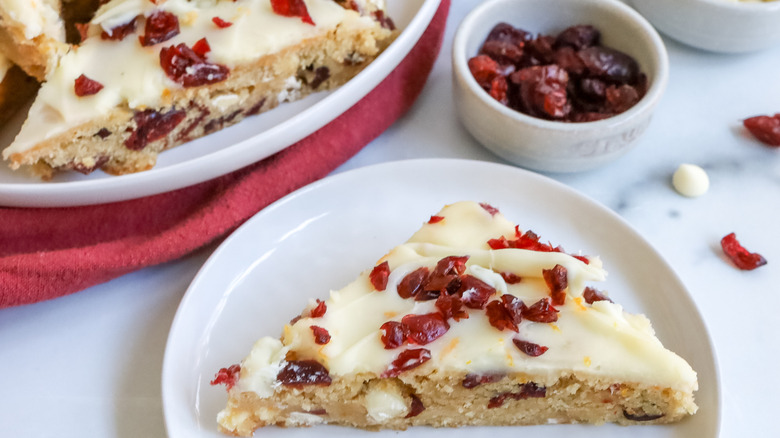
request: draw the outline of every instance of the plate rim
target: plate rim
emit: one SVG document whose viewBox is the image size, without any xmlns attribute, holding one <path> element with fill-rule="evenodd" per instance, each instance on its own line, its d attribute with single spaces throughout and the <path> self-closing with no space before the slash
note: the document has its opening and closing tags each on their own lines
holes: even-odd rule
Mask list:
<svg viewBox="0 0 780 438">
<path fill-rule="evenodd" d="M 371 174 L 409 166 L 417 166 L 428 169 L 438 166 L 471 166 L 489 168 L 517 173 L 536 181 L 542 181 L 555 189 L 580 198 L 621 224 L 636 238 L 643 242 L 647 248 L 666 268 L 672 280 L 678 283 L 684 294 L 677 298 L 687 300 L 686 304 L 695 310 L 695 319 L 703 330 L 704 337 L 703 341 L 710 357 L 713 373 L 715 406 L 714 421 L 716 436 L 720 436 L 723 420 L 723 406 L 721 366 L 715 346 L 707 322 L 679 274 L 654 245 L 626 220 L 602 203 L 553 178 L 518 167 L 496 162 L 458 158 L 416 158 L 389 161 L 365 166 L 334 174 L 303 187 L 279 199 L 253 216 L 228 236 L 209 257 L 197 272 L 182 298 L 172 321 L 165 347 L 161 377 L 162 407 L 167 434 L 172 438 L 185 435 L 177 434 L 171 422 L 170 412 L 174 403 L 170 379 L 166 380 L 166 376 L 173 365 L 172 351 L 177 341 L 174 335 L 187 308 L 200 284 L 204 282 L 213 266 L 220 262 L 224 253 L 229 251 L 235 241 L 239 241 L 254 227 L 253 223 L 263 221 L 266 216 L 273 215 L 275 211 L 300 197 L 329 185 L 338 184 L 343 180 L 358 178 L 364 174 Z"/>
<path fill-rule="evenodd" d="M 270 128 L 242 139 L 224 148 L 163 167 L 155 168 L 142 172 L 90 180 L 57 182 L 13 183 L 0 183 L 0 207 L 22 207 L 41 208 L 74 207 L 124 201 L 160 194 L 187 187 L 219 177 L 265 159 L 307 137 L 334 120 L 366 96 L 394 71 L 417 43 L 430 23 L 442 0 L 421 0 L 422 2 L 409 23 L 377 59 L 347 83 L 305 109 Z M 253 145 L 259 142 L 274 145 L 259 152 L 253 152 Z M 290 126 L 300 125 L 300 118 L 306 118 L 306 129 L 291 130 Z M 238 154 L 243 160 L 230 158 Z M 330 111 L 319 111 L 325 105 Z M 207 137 L 220 136 L 218 132 Z"/>
</svg>

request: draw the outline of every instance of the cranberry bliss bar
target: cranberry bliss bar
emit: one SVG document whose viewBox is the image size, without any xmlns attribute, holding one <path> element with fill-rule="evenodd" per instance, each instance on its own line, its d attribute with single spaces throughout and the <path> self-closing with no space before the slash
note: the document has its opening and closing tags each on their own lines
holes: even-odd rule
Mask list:
<svg viewBox="0 0 780 438">
<path fill-rule="evenodd" d="M 462 202 L 444 207 L 405 243 L 395 248 L 353 282 L 323 301 L 317 300 L 284 327 L 281 339 L 266 337 L 259 339 L 242 363 L 220 370 L 212 384 L 226 384 L 229 397 L 226 408 L 217 416 L 221 431 L 246 437 L 262 426 L 308 426 L 325 423 L 372 429 L 404 429 L 410 426 L 517 425 L 560 423 L 586 423 L 653 424 L 674 422 L 696 412 L 693 393 L 698 387 L 696 374 L 686 361 L 660 344 L 646 316 L 628 313 L 589 283 L 606 278 L 599 257 L 566 254 L 561 248 L 542 243 L 532 231 L 522 232 L 491 205 Z"/>
<path fill-rule="evenodd" d="M 17 138 L 2 154 L 14 169 L 26 166 L 45 179 L 60 170 L 74 170 L 87 173 L 99 168 L 115 175 L 147 170 L 155 165 L 158 152 L 210 133 L 288 101 L 296 100 L 310 93 L 339 86 L 359 72 L 389 44 L 394 34 L 392 22 L 384 14 L 383 1 L 355 0 L 344 2 L 330 0 L 112 0 L 102 5 L 88 25 L 80 26 L 85 39 L 61 58 L 56 68 L 48 75 Z"/>
</svg>

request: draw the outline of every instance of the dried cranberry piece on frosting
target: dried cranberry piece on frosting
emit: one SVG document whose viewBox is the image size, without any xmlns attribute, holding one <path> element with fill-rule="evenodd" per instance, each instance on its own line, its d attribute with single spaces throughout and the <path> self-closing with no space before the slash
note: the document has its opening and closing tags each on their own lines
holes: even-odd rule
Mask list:
<svg viewBox="0 0 780 438">
<path fill-rule="evenodd" d="M 186 111 L 173 109 L 165 113 L 161 113 L 152 109 L 148 109 L 134 114 L 134 120 L 136 123 L 136 128 L 124 143 L 127 148 L 131 150 L 142 150 L 149 143 L 164 137 L 169 133 L 180 123 L 186 118 Z"/>
<path fill-rule="evenodd" d="M 378 291 L 384 291 L 386 288 L 390 272 L 389 263 L 386 261 L 374 267 L 369 275 L 369 279 L 374 288 Z"/>
<path fill-rule="evenodd" d="M 121 41 L 128 35 L 135 32 L 138 17 L 134 17 L 131 21 L 108 30 L 103 30 L 101 34 L 101 39 L 108 40 Z M 81 40 L 85 39 L 86 35 L 83 35 Z"/>
<path fill-rule="evenodd" d="M 315 343 L 319 345 L 325 345 L 330 341 L 331 337 L 329 333 L 325 328 L 313 325 L 309 327 L 313 333 Z"/>
<path fill-rule="evenodd" d="M 597 301 L 607 301 L 611 302 L 613 301 L 599 291 L 591 287 L 586 287 L 583 293 L 583 298 L 588 304 L 592 304 Z"/>
<path fill-rule="evenodd" d="M 529 356 L 534 357 L 540 356 L 545 353 L 548 349 L 548 347 L 539 345 L 531 342 L 518 339 L 513 339 L 513 342 L 518 349 L 522 352 Z"/>
<path fill-rule="evenodd" d="M 212 18 L 212 21 L 217 27 L 222 28 L 227 28 L 233 25 L 233 23 L 228 21 L 223 20 L 222 18 L 216 16 Z"/>
<path fill-rule="evenodd" d="M 139 37 L 142 46 L 149 46 L 169 40 L 180 33 L 179 22 L 178 17 L 173 13 L 166 11 L 156 11 L 147 17 L 144 31 L 144 35 Z"/>
<path fill-rule="evenodd" d="M 204 57 L 200 55 L 183 43 L 177 45 L 163 48 L 160 53 L 160 62 L 163 69 L 168 77 L 185 87 L 192 87 L 217 83 L 227 79 L 230 70 L 225 66 L 208 62 Z"/>
<path fill-rule="evenodd" d="M 536 322 L 549 323 L 557 321 L 558 317 L 558 311 L 552 306 L 549 298 L 542 298 L 524 311 L 521 315 L 526 319 Z"/>
<path fill-rule="evenodd" d="M 406 299 L 416 296 L 423 288 L 423 284 L 429 275 L 429 271 L 427 267 L 421 267 L 405 276 L 398 284 L 397 291 L 400 297 Z"/>
<path fill-rule="evenodd" d="M 396 377 L 403 372 L 418 367 L 432 358 L 430 351 L 424 348 L 420 348 L 418 349 L 408 349 L 401 352 L 394 361 L 390 364 L 386 370 L 381 376 L 383 378 Z"/>
<path fill-rule="evenodd" d="M 464 275 L 461 279 L 460 287 L 458 292 L 464 305 L 469 308 L 476 309 L 483 309 L 492 295 L 496 294 L 496 289 L 479 279 L 471 275 Z"/>
<path fill-rule="evenodd" d="M 89 96 L 97 93 L 105 87 L 99 82 L 89 78 L 83 74 L 75 80 L 74 89 L 75 94 L 79 97 Z"/>
<path fill-rule="evenodd" d="M 317 305 L 310 311 L 309 316 L 312 318 L 317 318 L 321 317 L 325 314 L 327 310 L 327 306 L 325 302 L 318 299 L 316 301 Z"/>
<path fill-rule="evenodd" d="M 518 327 L 514 320 L 513 316 L 509 313 L 503 303 L 497 299 L 487 304 L 485 310 L 490 324 L 497 329 L 502 331 L 507 329 L 518 333 Z"/>
<path fill-rule="evenodd" d="M 550 291 L 552 301 L 554 305 L 564 305 L 566 296 L 565 290 L 568 286 L 568 275 L 567 270 L 564 266 L 557 264 L 551 269 L 543 269 L 543 277 Z"/>
<path fill-rule="evenodd" d="M 387 321 L 380 327 L 381 337 L 380 337 L 386 349 L 393 349 L 399 347 L 405 343 L 409 333 L 409 328 L 403 323 L 395 321 Z"/>
<path fill-rule="evenodd" d="M 408 327 L 409 331 L 407 338 L 410 342 L 420 345 L 425 345 L 443 336 L 449 329 L 449 325 L 440 313 L 427 313 L 429 314 L 416 315 L 412 314 L 402 317 L 402 323 Z"/>
<path fill-rule="evenodd" d="M 304 0 L 271 0 L 271 5 L 273 10 L 276 14 L 288 17 L 300 17 L 303 22 L 308 24 L 315 25 L 309 13 Z"/>
<path fill-rule="evenodd" d="M 435 305 L 445 320 L 452 318 L 456 321 L 460 321 L 462 319 L 468 319 L 469 315 L 468 312 L 463 309 L 463 303 L 458 295 L 441 294 L 437 299 Z"/>
</svg>

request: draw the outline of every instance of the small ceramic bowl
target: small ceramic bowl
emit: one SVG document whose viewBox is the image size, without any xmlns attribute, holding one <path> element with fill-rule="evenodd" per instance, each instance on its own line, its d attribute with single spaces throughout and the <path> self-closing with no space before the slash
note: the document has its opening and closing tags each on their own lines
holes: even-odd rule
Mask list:
<svg viewBox="0 0 780 438">
<path fill-rule="evenodd" d="M 616 0 L 487 0 L 470 12 L 460 25 L 456 33 L 453 45 L 454 98 L 457 111 L 463 125 L 478 141 L 498 155 L 519 166 L 544 172 L 573 172 L 589 170 L 617 159 L 630 149 L 645 130 L 668 81 L 668 57 L 660 36 L 638 12 Z M 572 123 L 545 120 L 520 113 L 491 98 L 478 84 L 468 68 L 468 59 L 476 55 L 491 29 L 501 21 L 535 34 L 554 35 L 573 25 L 591 24 L 602 32 L 602 45 L 625 52 L 634 58 L 650 81 L 647 93 L 639 102 L 625 112 L 606 119 L 592 122 Z"/>
<path fill-rule="evenodd" d="M 660 31 L 685 44 L 705 50 L 727 53 L 738 53 L 756 51 L 767 48 L 780 46 L 780 0 L 766 2 L 737 0 L 630 0 L 636 9 L 648 19 Z"/>
</svg>

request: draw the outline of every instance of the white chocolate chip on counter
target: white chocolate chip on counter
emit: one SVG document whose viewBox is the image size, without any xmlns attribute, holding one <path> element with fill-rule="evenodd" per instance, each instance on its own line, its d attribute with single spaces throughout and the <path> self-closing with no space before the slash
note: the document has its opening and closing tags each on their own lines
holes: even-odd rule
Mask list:
<svg viewBox="0 0 780 438">
<path fill-rule="evenodd" d="M 681 164 L 675 172 L 672 179 L 673 185 L 676 191 L 682 195 L 689 197 L 697 197 L 706 193 L 709 188 L 709 179 L 707 173 L 699 166 L 691 164 Z"/>
</svg>

